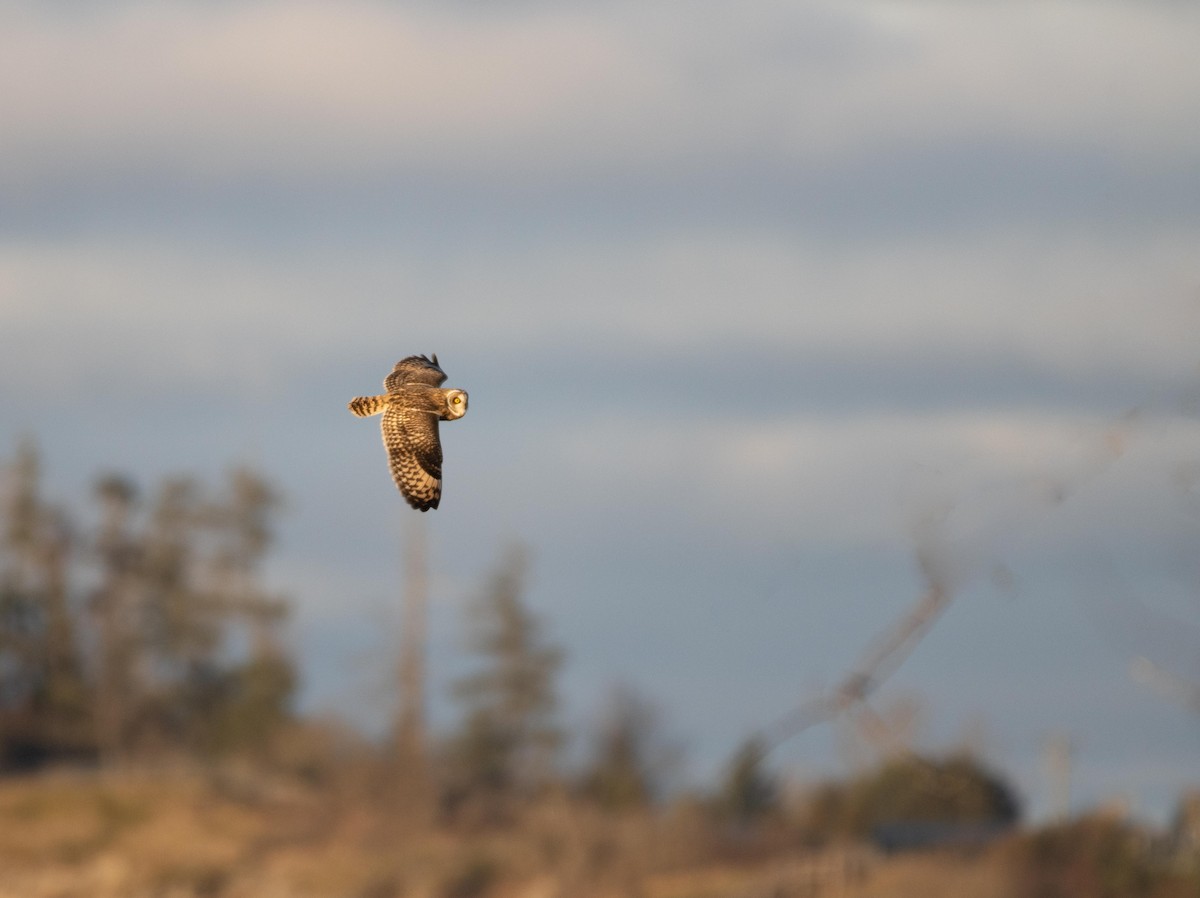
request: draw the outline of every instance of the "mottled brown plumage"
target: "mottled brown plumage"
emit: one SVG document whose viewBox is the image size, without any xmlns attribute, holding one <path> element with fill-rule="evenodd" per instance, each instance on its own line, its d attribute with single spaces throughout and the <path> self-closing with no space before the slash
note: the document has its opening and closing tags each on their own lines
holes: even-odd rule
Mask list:
<svg viewBox="0 0 1200 898">
<path fill-rule="evenodd" d="M 464 391 L 439 387 L 446 379 L 435 354 L 430 358 L 423 356 L 410 356 L 397 363 L 384 382 L 387 394 L 357 397 L 349 402 L 349 410 L 357 416 L 364 417 L 382 413 L 381 429 L 393 480 L 410 505 L 423 512 L 439 506 L 442 477 L 442 454 L 437 421 L 458 419 L 466 413 L 469 398 Z"/>
</svg>

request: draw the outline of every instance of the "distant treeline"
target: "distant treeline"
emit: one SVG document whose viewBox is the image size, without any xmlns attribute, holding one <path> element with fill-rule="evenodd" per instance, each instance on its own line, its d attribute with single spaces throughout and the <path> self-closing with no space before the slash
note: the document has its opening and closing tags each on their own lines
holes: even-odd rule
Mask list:
<svg viewBox="0 0 1200 898">
<path fill-rule="evenodd" d="M 616 688 L 595 725 L 575 738 L 561 726 L 557 683 L 565 655 L 524 600 L 526 563 L 519 549 L 505 554 L 470 604 L 466 622 L 473 665 L 452 689 L 460 712 L 453 728 L 432 738 L 424 730 L 420 635 L 415 626 L 402 643 L 397 691 L 390 739 L 370 741 L 333 719 L 303 719 L 291 707 L 297 673 L 280 634 L 289 606 L 262 583 L 261 570 L 281 501 L 277 492 L 255 471 L 234 468 L 214 489 L 179 476 L 146 491 L 124 476 L 101 476 L 75 507 L 56 504 L 44 496 L 36 449 L 26 444 L 0 470 L 0 774 L 71 765 L 72 775 L 1 783 L 20 799 L 0 802 L 0 830 L 10 835 L 40 821 L 46 858 L 72 858 L 72 878 L 89 867 L 79 859 L 102 854 L 108 871 L 121 849 L 131 876 L 146 867 L 147 890 L 116 889 L 98 894 L 161 894 L 163 882 L 179 882 L 179 860 L 147 860 L 146 831 L 180 802 L 180 771 L 203 773 L 204 786 L 182 818 L 209 819 L 197 809 L 223 807 L 239 827 L 201 825 L 188 839 L 224 839 L 225 848 L 182 864 L 194 895 L 234 894 L 244 873 L 259 891 L 265 855 L 335 871 L 339 894 L 477 896 L 512 894 L 520 883 L 556 884 L 555 895 L 651 894 L 642 884 L 687 870 L 744 877 L 743 894 L 815 894 L 863 882 L 880 852 L 939 846 L 994 853 L 996 895 L 1195 895 L 1200 878 L 1200 797 L 1183 795 L 1172 831 L 1159 835 L 1115 817 L 1095 815 L 1030 832 L 1017 830 L 1018 802 L 1010 784 L 967 751 L 929 758 L 893 745 L 847 779 L 820 783 L 791 782 L 769 769 L 767 741 L 745 737 L 716 783 L 680 789 L 681 745 L 664 734 L 664 711 L 628 686 Z M 74 772 L 113 765 L 138 768 L 129 783 Z M 423 595 L 422 559 L 410 558 L 406 604 Z M 30 857 L 28 843 L 17 837 L 0 844 L 0 861 Z M 79 840 L 78 819 L 91 820 L 97 837 Z M 154 785 L 147 793 L 142 774 L 162 760 Z M 163 791 L 166 808 L 146 797 Z"/>
<path fill-rule="evenodd" d="M 271 521 L 279 498 L 262 477 L 248 469 L 234 469 L 217 491 L 184 477 L 169 478 L 148 495 L 123 475 L 102 476 L 84 508 L 57 506 L 43 496 L 38 450 L 26 443 L 3 470 L 0 499 L 0 769 L 30 768 L 62 760 L 121 762 L 178 753 L 212 756 L 257 745 L 287 718 L 296 675 L 278 635 L 288 605 L 263 587 L 258 570 L 271 542 Z"/>
<path fill-rule="evenodd" d="M 324 724 L 298 719 L 290 706 L 298 674 L 280 636 L 289 605 L 263 585 L 261 571 L 281 502 L 277 491 L 252 469 L 235 468 L 215 490 L 186 477 L 172 477 L 146 493 L 125 476 L 101 476 L 79 508 L 55 505 L 43 495 L 37 450 L 25 444 L 0 474 L 0 772 L 62 763 L 135 763 L 173 757 L 209 760 L 234 755 L 305 776 L 314 784 L 337 777 L 338 756 L 296 758 Z M 506 554 L 470 605 L 466 628 L 475 664 L 453 689 L 461 713 L 454 730 L 413 746 L 399 695 L 393 739 L 382 745 L 359 744 L 355 757 L 386 768 L 416 816 L 466 826 L 507 825 L 549 795 L 561 795 L 605 813 L 618 814 L 658 807 L 670 796 L 683 753 L 676 741 L 664 736 L 661 709 L 627 686 L 616 688 L 568 770 L 565 749 L 571 740 L 560 724 L 557 679 L 565 656 L 524 601 L 525 559 L 516 549 Z M 868 777 L 811 790 L 801 806 L 787 808 L 782 783 L 767 767 L 764 743 L 750 735 L 733 755 L 719 783 L 696 799 L 709 815 L 740 828 L 783 822 L 806 840 L 864 837 L 880 821 L 917 820 L 1013 823 L 1018 803 L 1005 782 L 966 755 L 940 760 L 901 758 Z"/>
</svg>

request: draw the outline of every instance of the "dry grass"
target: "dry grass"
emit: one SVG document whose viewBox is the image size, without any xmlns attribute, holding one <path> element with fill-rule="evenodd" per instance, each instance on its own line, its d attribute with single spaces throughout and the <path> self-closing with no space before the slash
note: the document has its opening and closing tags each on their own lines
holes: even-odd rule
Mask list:
<svg viewBox="0 0 1200 898">
<path fill-rule="evenodd" d="M 867 898 L 871 896 L 888 896 L 898 898 L 1016 898 L 1007 868 L 993 854 L 971 857 L 958 854 L 903 855 L 877 867 L 870 879 L 842 892 L 845 898 Z"/>
<path fill-rule="evenodd" d="M 795 849 L 719 861 L 709 833 L 688 812 L 613 818 L 560 799 L 544 803 L 513 829 L 460 834 L 414 827 L 382 802 L 360 792 L 325 788 L 321 792 L 265 781 L 247 770 L 235 775 L 192 770 L 133 774 L 57 774 L 0 781 L 0 898 L 821 898 L 1016 898 L 1021 893 L 1011 873 L 1012 854 L 1002 847 L 977 854 L 921 854 L 884 858 L 863 848 L 804 853 Z"/>
</svg>

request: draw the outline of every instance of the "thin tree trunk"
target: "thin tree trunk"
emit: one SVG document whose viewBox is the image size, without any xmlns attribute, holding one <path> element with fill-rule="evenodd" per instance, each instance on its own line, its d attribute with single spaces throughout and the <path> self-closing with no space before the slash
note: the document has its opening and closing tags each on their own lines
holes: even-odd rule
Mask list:
<svg viewBox="0 0 1200 898">
<path fill-rule="evenodd" d="M 399 694 L 396 727 L 397 749 L 397 809 L 403 819 L 421 827 L 429 821 L 432 809 L 432 792 L 426 747 L 425 716 L 425 656 L 428 591 L 426 531 L 423 519 L 411 518 L 407 528 L 401 634 L 398 678 Z"/>
</svg>

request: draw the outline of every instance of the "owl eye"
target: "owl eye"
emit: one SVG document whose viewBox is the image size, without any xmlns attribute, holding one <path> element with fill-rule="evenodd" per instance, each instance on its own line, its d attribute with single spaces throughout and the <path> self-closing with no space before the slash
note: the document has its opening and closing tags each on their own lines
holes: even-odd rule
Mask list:
<svg viewBox="0 0 1200 898">
<path fill-rule="evenodd" d="M 451 399 L 452 404 L 456 405 L 461 404 L 462 400 L 460 396 L 456 396 Z"/>
</svg>

